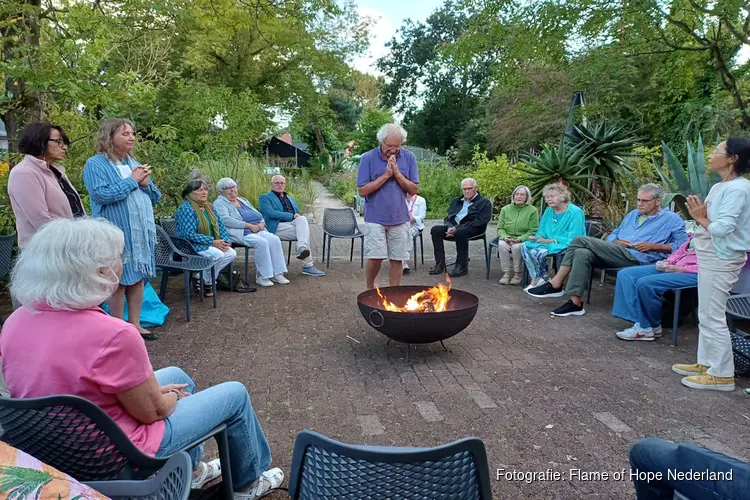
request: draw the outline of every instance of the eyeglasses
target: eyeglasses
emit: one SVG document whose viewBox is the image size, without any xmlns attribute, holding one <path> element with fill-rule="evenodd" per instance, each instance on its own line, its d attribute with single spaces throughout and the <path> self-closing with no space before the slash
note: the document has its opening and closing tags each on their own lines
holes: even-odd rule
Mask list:
<svg viewBox="0 0 750 500">
<path fill-rule="evenodd" d="M 636 202 L 637 201 L 639 203 L 647 203 L 652 202 L 656 199 L 655 198 L 649 199 L 645 199 L 637 198 Z"/>
<path fill-rule="evenodd" d="M 272 184 L 277 185 L 285 185 L 285 181 L 276 181 L 272 182 Z"/>
<path fill-rule="evenodd" d="M 48 139 L 49 142 L 53 142 L 57 144 L 61 147 L 66 147 L 67 145 L 67 144 L 64 139 L 60 138 L 56 139 Z"/>
</svg>

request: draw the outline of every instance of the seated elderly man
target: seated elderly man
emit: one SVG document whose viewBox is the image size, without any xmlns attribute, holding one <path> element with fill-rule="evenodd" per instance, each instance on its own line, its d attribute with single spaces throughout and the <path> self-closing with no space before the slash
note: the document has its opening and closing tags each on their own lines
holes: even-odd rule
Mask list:
<svg viewBox="0 0 750 500">
<path fill-rule="evenodd" d="M 606 241 L 590 237 L 576 237 L 568 247 L 561 266 L 556 275 L 548 282 L 526 290 L 529 295 L 539 298 L 561 297 L 566 293 L 571 296 L 570 300 L 551 312 L 555 316 L 579 316 L 585 314 L 581 297 L 587 288 L 592 267 L 602 267 L 621 268 L 653 264 L 664 259 L 688 240 L 683 219 L 673 212 L 662 208 L 664 192 L 660 185 L 646 184 L 638 190 L 637 209 L 627 214 L 620 225 L 608 236 Z M 564 292 L 563 285 L 567 277 L 568 281 Z"/>
<path fill-rule="evenodd" d="M 66 394 L 82 397 L 97 405 L 110 416 L 140 451 L 152 457 L 167 457 L 222 424 L 226 425 L 235 500 L 254 500 L 283 483 L 284 475 L 279 468 L 270 468 L 271 452 L 245 386 L 238 382 L 223 382 L 197 392 L 195 383 L 181 368 L 171 367 L 154 371 L 143 339 L 134 325 L 106 314 L 100 307 L 118 288 L 125 252 L 125 236 L 119 228 L 102 219 L 78 218 L 59 218 L 47 223 L 29 239 L 12 272 L 11 295 L 23 305 L 6 320 L 0 339 L 4 375 L 12 398 L 34 398 Z M 203 445 L 188 450 L 194 468 L 192 486 L 196 490 L 221 474 L 219 460 L 201 462 Z"/>
<path fill-rule="evenodd" d="M 285 256 L 279 237 L 266 230 L 265 222 L 261 213 L 255 209 L 248 200 L 238 195 L 238 188 L 236 182 L 230 178 L 222 178 L 217 183 L 217 189 L 220 194 L 213 204 L 214 208 L 226 227 L 232 242 L 254 249 L 254 255 L 256 267 L 256 283 L 261 286 L 268 287 L 274 284 L 288 284 L 289 280 L 283 276 L 287 271 Z"/>
<path fill-rule="evenodd" d="M 324 272 L 317 269 L 314 265 L 310 250 L 309 236 L 310 232 L 307 218 L 301 214 L 295 199 L 285 191 L 286 181 L 282 175 L 274 175 L 271 180 L 271 190 L 259 197 L 259 208 L 266 222 L 268 231 L 274 234 L 284 241 L 296 240 L 298 250 L 297 259 L 302 260 L 302 274 L 316 277 L 325 276 Z"/>
<path fill-rule="evenodd" d="M 449 272 L 449 276 L 454 277 L 468 275 L 468 247 L 470 238 L 484 233 L 492 215 L 492 203 L 478 192 L 477 182 L 472 178 L 465 178 L 461 184 L 463 195 L 452 200 L 449 207 L 448 214 L 442 225 L 436 225 L 431 228 L 431 234 L 434 248 L 435 264 L 428 272 L 432 275 L 443 274 L 446 270 L 444 245 L 443 240 L 447 239 L 455 242 L 457 254 L 455 265 Z"/>
</svg>

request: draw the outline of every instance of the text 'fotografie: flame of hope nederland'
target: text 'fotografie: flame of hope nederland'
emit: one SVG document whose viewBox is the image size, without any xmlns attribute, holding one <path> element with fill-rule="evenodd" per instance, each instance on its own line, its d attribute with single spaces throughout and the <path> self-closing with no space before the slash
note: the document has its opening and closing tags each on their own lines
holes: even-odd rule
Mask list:
<svg viewBox="0 0 750 500">
<path fill-rule="evenodd" d="M 666 480 L 689 481 L 733 481 L 733 469 L 719 472 L 707 470 L 686 470 L 668 469 L 667 473 L 650 471 L 642 471 L 635 469 L 623 469 L 619 471 L 585 471 L 573 468 L 566 471 L 557 471 L 550 468 L 542 471 L 522 471 L 499 468 L 496 474 L 496 481 L 515 481 L 527 483 L 550 481 L 632 481 L 636 480 L 648 482 Z"/>
</svg>

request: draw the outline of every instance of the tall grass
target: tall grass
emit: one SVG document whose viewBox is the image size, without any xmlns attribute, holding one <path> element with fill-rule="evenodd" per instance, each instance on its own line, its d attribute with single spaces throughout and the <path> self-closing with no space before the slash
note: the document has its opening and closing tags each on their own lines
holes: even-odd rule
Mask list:
<svg viewBox="0 0 750 500">
<path fill-rule="evenodd" d="M 224 158 L 198 161 L 194 166 L 202 175 L 209 178 L 211 192 L 210 199 L 214 199 L 219 195 L 214 184 L 223 177 L 228 177 L 234 179 L 238 185 L 239 196 L 247 198 L 254 206 L 258 207 L 258 199 L 261 194 L 267 193 L 270 189 L 270 180 L 273 174 L 266 174 L 267 162 L 263 159 L 242 155 Z M 303 213 L 310 213 L 313 209 L 313 205 L 317 196 L 317 192 L 311 181 L 309 174 L 298 169 L 288 169 L 283 171 L 287 181 L 286 191 L 294 197 Z"/>
</svg>

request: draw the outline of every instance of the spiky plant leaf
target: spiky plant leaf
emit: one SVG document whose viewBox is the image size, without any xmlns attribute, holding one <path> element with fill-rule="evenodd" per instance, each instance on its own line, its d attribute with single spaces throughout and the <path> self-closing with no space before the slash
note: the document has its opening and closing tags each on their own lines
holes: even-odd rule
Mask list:
<svg viewBox="0 0 750 500">
<path fill-rule="evenodd" d="M 686 196 L 696 194 L 693 190 L 689 180 L 681 163 L 669 146 L 664 142 L 662 140 L 662 146 L 664 154 L 664 160 L 672 179 L 676 185 L 678 192 Z"/>
</svg>

